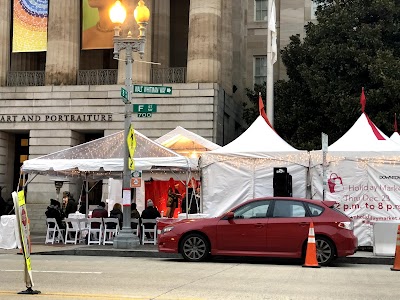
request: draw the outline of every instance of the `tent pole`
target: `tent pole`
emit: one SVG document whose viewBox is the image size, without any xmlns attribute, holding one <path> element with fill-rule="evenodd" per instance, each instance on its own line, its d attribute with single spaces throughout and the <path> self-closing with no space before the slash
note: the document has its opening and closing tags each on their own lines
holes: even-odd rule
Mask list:
<svg viewBox="0 0 400 300">
<path fill-rule="evenodd" d="M 89 191 L 89 187 L 87 177 L 87 173 L 85 173 L 85 187 L 86 201 L 85 205 L 86 207 L 85 218 L 88 218 L 89 206 L 89 194 L 88 196 Z"/>
</svg>

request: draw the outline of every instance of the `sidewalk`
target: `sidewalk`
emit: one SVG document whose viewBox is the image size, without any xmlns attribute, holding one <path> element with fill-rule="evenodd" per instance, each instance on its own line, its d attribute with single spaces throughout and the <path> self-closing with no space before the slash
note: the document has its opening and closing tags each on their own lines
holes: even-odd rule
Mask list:
<svg viewBox="0 0 400 300">
<path fill-rule="evenodd" d="M 179 254 L 159 253 L 156 245 L 140 245 L 133 249 L 116 249 L 111 245 L 106 245 L 66 244 L 68 245 L 60 244 L 44 244 L 45 238 L 38 236 L 32 236 L 32 255 L 68 255 L 91 256 L 106 256 L 129 257 L 144 257 L 165 258 L 182 259 L 181 255 Z M 393 265 L 394 261 L 394 257 L 380 256 L 374 256 L 373 252 L 365 251 L 359 251 L 351 256 L 337 259 L 335 263 L 354 264 L 370 264 Z M 0 248 L 0 254 L 18 254 L 20 249 L 5 250 Z"/>
</svg>

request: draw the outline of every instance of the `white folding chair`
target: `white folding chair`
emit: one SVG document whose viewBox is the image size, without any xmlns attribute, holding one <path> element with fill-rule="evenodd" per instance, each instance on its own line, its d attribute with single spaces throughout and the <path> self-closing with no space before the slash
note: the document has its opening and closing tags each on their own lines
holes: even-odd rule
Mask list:
<svg viewBox="0 0 400 300">
<path fill-rule="evenodd" d="M 152 244 L 156 245 L 157 243 L 157 231 L 156 220 L 154 219 L 142 219 L 141 226 L 141 234 L 142 244 Z M 145 224 L 152 224 L 151 228 L 145 228 Z M 146 233 L 149 233 L 150 237 L 151 238 L 146 237 Z"/>
<path fill-rule="evenodd" d="M 134 234 L 138 236 L 140 236 L 140 219 L 136 218 L 131 218 L 131 229 L 133 230 L 133 234 Z"/>
<path fill-rule="evenodd" d="M 113 240 L 116 235 L 118 235 L 120 229 L 119 226 L 119 222 L 118 218 L 105 218 L 103 219 L 104 223 L 104 232 L 103 245 L 108 244 L 113 244 Z"/>
<path fill-rule="evenodd" d="M 88 218 L 88 245 L 92 244 L 96 244 L 101 245 L 102 240 L 103 236 L 103 219 L 101 218 Z"/>
<path fill-rule="evenodd" d="M 49 243 L 54 244 L 54 242 L 60 243 L 58 242 L 62 241 L 60 242 L 64 243 L 64 229 L 60 229 L 55 218 L 47 218 L 46 221 L 47 225 L 47 229 L 46 236 L 45 244 Z"/>
<path fill-rule="evenodd" d="M 70 243 L 77 244 L 77 242 L 84 242 L 85 239 L 84 234 L 88 230 L 84 224 L 85 224 L 87 220 L 85 219 L 65 218 L 66 230 L 64 243 L 66 244 Z"/>
</svg>

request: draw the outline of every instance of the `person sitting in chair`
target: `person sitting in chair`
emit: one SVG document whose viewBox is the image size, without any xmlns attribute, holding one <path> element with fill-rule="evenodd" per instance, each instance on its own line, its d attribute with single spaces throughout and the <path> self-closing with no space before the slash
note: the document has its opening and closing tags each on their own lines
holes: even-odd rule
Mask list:
<svg viewBox="0 0 400 300">
<path fill-rule="evenodd" d="M 62 214 L 60 206 L 60 202 L 54 199 L 50 199 L 50 205 L 48 206 L 46 211 L 45 214 L 47 218 L 54 218 L 56 221 L 58 225 L 59 229 L 65 229 L 65 224 L 64 226 Z M 54 227 L 51 223 L 50 227 L 52 228 Z"/>
<path fill-rule="evenodd" d="M 144 209 L 141 216 L 143 221 L 143 219 L 153 219 L 160 218 L 161 216 L 159 211 L 155 208 L 152 200 L 148 198 L 147 202 L 147 206 L 145 210 Z M 148 224 L 144 223 L 145 230 L 146 229 L 150 229 L 154 228 L 155 224 L 151 224 L 151 223 Z M 148 238 L 152 238 L 152 237 L 149 232 L 146 232 L 146 237 Z"/>
<path fill-rule="evenodd" d="M 108 217 L 108 213 L 106 209 L 105 208 L 106 205 L 105 202 L 100 202 L 100 204 L 93 210 L 92 214 L 92 218 L 106 218 Z M 100 228 L 100 224 L 96 223 L 93 223 L 92 226 L 92 228 Z"/>
</svg>

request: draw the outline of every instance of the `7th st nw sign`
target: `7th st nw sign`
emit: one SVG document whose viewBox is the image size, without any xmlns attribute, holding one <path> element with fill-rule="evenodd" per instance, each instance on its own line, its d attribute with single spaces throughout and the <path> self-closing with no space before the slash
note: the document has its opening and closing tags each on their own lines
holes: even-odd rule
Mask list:
<svg viewBox="0 0 400 300">
<path fill-rule="evenodd" d="M 172 94 L 172 87 L 164 86 L 150 86 L 138 85 L 134 85 L 134 93 L 151 94 Z"/>
</svg>

